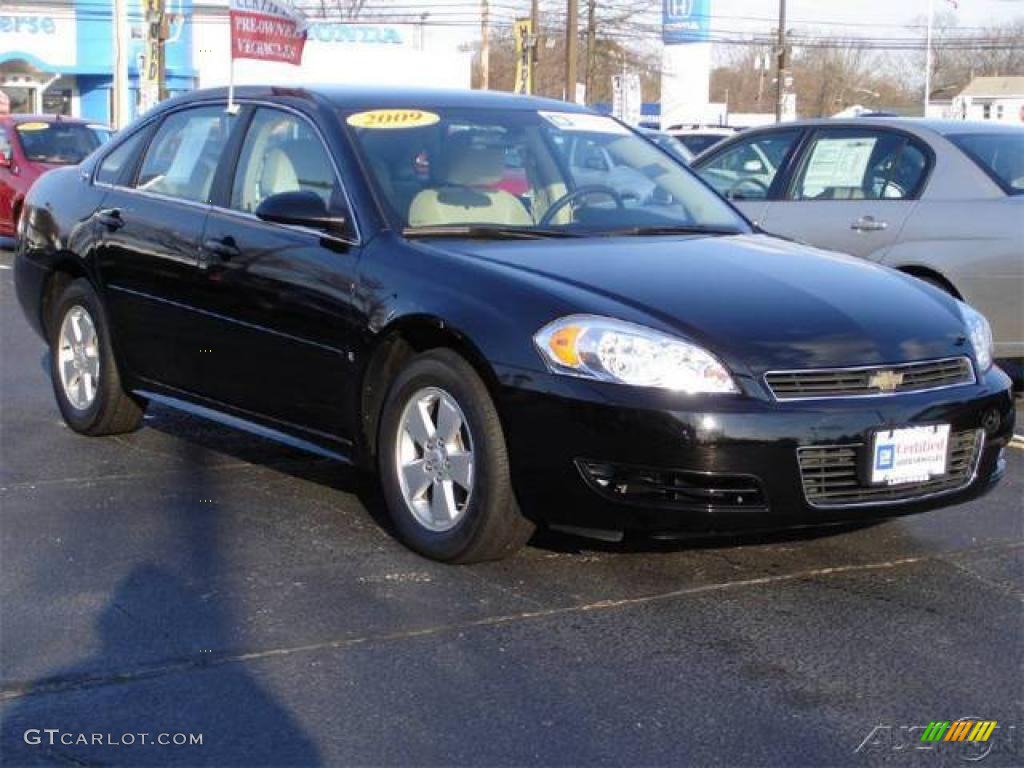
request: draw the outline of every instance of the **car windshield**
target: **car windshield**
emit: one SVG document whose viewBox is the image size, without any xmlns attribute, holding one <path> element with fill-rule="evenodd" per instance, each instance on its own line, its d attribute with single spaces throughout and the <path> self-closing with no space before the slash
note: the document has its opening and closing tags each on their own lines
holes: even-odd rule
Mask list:
<svg viewBox="0 0 1024 768">
<path fill-rule="evenodd" d="M 987 173 L 995 179 L 1008 194 L 1017 195 L 1024 194 L 1024 131 L 995 133 L 966 133 L 951 135 L 947 137 Z"/>
<path fill-rule="evenodd" d="M 680 134 L 675 137 L 687 150 L 696 155 L 726 139 L 727 136 L 715 134 Z"/>
<path fill-rule="evenodd" d="M 102 143 L 96 132 L 87 125 L 77 123 L 45 122 L 44 121 L 20 123 L 16 128 L 25 155 L 28 161 L 58 164 L 78 164 Z"/>
<path fill-rule="evenodd" d="M 691 173 L 651 143 L 613 119 L 589 113 L 551 111 L 436 108 L 371 110 L 342 114 L 385 205 L 406 234 L 452 231 L 459 226 L 479 236 L 497 232 L 532 236 L 635 235 L 681 232 L 738 233 L 751 231 L 746 221 Z"/>
<path fill-rule="evenodd" d="M 693 158 L 693 154 L 682 144 L 669 134 L 655 132 L 648 134 L 648 138 L 660 147 L 684 163 L 689 164 Z"/>
</svg>

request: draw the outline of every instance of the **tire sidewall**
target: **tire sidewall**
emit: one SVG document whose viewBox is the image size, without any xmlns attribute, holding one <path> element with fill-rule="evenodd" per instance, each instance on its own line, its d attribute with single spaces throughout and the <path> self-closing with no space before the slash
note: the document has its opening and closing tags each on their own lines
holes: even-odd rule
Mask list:
<svg viewBox="0 0 1024 768">
<path fill-rule="evenodd" d="M 111 401 L 110 388 L 117 380 L 116 370 L 114 366 L 106 318 L 101 304 L 92 286 L 85 279 L 77 279 L 69 284 L 55 305 L 49 324 L 51 377 L 57 403 L 64 419 L 75 431 L 87 432 L 100 422 Z M 75 408 L 68 400 L 63 388 L 59 368 L 59 338 L 62 325 L 68 311 L 75 306 L 81 306 L 88 312 L 96 329 L 99 345 L 99 379 L 96 395 L 90 406 L 85 409 Z"/>
<path fill-rule="evenodd" d="M 467 384 L 467 371 L 457 371 L 440 357 L 428 353 L 414 362 L 399 375 L 386 398 L 381 420 L 378 456 L 378 465 L 384 494 L 394 524 L 401 538 L 414 550 L 426 556 L 443 561 L 457 560 L 472 544 L 485 524 L 485 515 L 503 500 L 496 498 L 508 481 L 502 461 L 504 446 L 496 446 L 482 427 L 487 418 L 485 410 L 490 403 L 480 403 L 481 389 L 485 395 L 487 390 Z M 411 397 L 428 386 L 442 389 L 455 399 L 462 411 L 471 436 L 474 456 L 474 479 L 468 507 L 454 528 L 443 532 L 431 531 L 420 524 L 406 504 L 398 475 L 396 452 L 401 416 Z M 475 372 L 466 364 L 469 375 L 476 377 Z"/>
</svg>

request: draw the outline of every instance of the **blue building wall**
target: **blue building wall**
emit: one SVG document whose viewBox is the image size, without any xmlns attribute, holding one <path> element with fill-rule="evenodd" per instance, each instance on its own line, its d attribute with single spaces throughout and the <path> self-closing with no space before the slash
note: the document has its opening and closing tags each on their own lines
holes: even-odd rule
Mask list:
<svg viewBox="0 0 1024 768">
<path fill-rule="evenodd" d="M 99 122 L 110 122 L 112 107 L 113 53 L 113 0 L 76 0 L 74 7 L 76 56 L 73 64 L 54 65 L 46 61 L 45 48 L 38 45 L 35 54 L 26 51 L 0 50 L 0 62 L 20 59 L 43 72 L 75 76 L 79 97 L 79 112 L 82 117 Z M 180 23 L 171 27 L 172 40 L 165 44 L 167 90 L 172 94 L 191 89 L 194 85 L 197 74 L 192 64 L 192 20 L 193 0 L 165 0 L 168 12 L 176 15 Z M 128 51 L 129 99 L 134 117 L 143 40 L 130 40 Z M 127 5 L 129 30 L 137 27 L 142 23 L 141 0 L 130 0 Z M 54 17 L 67 15 L 66 7 L 56 3 L 50 7 L 40 4 L 25 9 L 34 14 L 46 14 L 51 8 Z"/>
</svg>

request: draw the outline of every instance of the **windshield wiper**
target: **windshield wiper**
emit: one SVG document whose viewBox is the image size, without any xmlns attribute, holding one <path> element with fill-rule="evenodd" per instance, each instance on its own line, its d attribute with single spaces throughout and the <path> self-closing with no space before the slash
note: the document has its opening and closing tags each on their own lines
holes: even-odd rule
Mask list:
<svg viewBox="0 0 1024 768">
<path fill-rule="evenodd" d="M 484 240 L 566 238 L 579 237 L 574 233 L 562 230 L 493 225 L 432 225 L 419 227 L 406 227 L 402 233 L 407 238 L 430 237 L 445 237 L 479 239 Z"/>
<path fill-rule="evenodd" d="M 640 226 L 611 230 L 607 230 L 593 233 L 606 237 L 625 236 L 652 236 L 682 234 L 733 235 L 743 234 L 743 231 L 735 228 L 698 225 L 664 225 L 660 226 Z"/>
</svg>

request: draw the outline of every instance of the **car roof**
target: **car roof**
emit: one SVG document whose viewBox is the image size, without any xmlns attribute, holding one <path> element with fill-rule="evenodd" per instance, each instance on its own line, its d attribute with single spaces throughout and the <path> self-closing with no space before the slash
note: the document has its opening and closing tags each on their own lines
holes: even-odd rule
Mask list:
<svg viewBox="0 0 1024 768">
<path fill-rule="evenodd" d="M 86 120 L 79 118 L 60 115 L 48 114 L 22 114 L 9 114 L 0 116 L 0 121 L 10 124 L 16 125 L 32 122 L 59 123 L 80 124 L 91 124 L 95 122 Z"/>
<path fill-rule="evenodd" d="M 536 110 L 555 110 L 563 112 L 591 112 L 587 107 L 552 99 L 520 95 L 504 92 L 458 89 L 447 89 L 345 85 L 309 85 L 287 86 L 236 86 L 235 93 L 237 99 L 314 98 L 318 97 L 342 109 L 361 108 L 461 108 Z M 195 90 L 164 103 L 180 104 L 195 101 L 227 98 L 227 87 Z"/>
<path fill-rule="evenodd" d="M 968 132 L 990 132 L 1024 134 L 1024 127 L 987 121 L 973 121 L 932 119 L 909 117 L 862 116 L 849 118 L 816 118 L 799 120 L 754 127 L 743 133 L 747 134 L 792 128 L 825 127 L 861 127 L 870 126 L 900 129 L 923 136 L 929 133 L 943 136 Z"/>
</svg>

